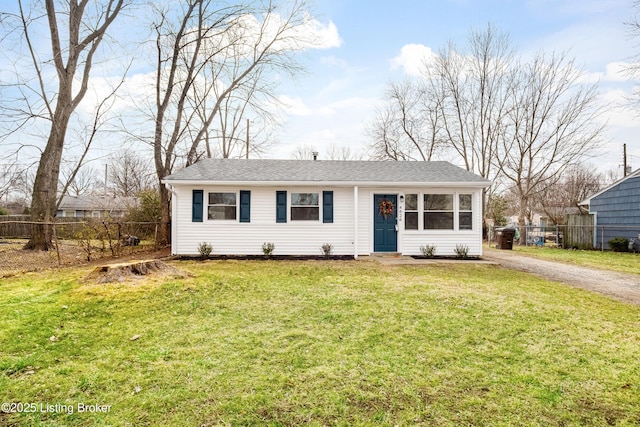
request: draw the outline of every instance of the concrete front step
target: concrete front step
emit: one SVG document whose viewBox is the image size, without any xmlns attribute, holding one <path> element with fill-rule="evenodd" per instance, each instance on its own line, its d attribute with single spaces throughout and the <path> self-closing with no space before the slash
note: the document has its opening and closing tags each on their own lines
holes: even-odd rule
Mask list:
<svg viewBox="0 0 640 427">
<path fill-rule="evenodd" d="M 373 257 L 391 257 L 395 258 L 403 256 L 402 255 L 402 254 L 398 252 L 373 252 L 375 253 L 370 253 L 370 256 Z"/>
</svg>

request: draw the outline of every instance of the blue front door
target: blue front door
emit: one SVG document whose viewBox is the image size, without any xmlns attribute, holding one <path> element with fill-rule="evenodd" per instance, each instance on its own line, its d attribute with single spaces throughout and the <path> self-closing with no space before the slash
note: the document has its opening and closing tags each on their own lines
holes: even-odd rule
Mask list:
<svg viewBox="0 0 640 427">
<path fill-rule="evenodd" d="M 392 195 L 375 194 L 374 199 L 374 252 L 397 252 L 397 233 L 396 229 L 397 207 L 397 195 Z"/>
</svg>

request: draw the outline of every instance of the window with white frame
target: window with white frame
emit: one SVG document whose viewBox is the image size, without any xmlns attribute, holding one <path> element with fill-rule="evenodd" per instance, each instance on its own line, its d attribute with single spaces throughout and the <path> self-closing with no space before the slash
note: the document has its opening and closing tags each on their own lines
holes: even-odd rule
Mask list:
<svg viewBox="0 0 640 427">
<path fill-rule="evenodd" d="M 424 229 L 429 230 L 454 230 L 454 194 L 424 194 L 424 208 L 423 212 L 424 222 Z"/>
<path fill-rule="evenodd" d="M 320 216 L 319 201 L 319 193 L 291 193 L 291 221 L 296 220 L 319 221 Z"/>
<path fill-rule="evenodd" d="M 208 194 L 208 220 L 236 220 L 237 205 L 235 192 L 217 192 Z"/>
<path fill-rule="evenodd" d="M 418 221 L 418 194 L 405 194 L 405 210 L 404 214 L 405 230 L 418 230 L 419 226 Z"/>
<path fill-rule="evenodd" d="M 472 194 L 458 194 L 459 203 L 458 207 L 459 223 L 459 230 L 472 230 L 473 219 L 472 206 Z"/>
</svg>

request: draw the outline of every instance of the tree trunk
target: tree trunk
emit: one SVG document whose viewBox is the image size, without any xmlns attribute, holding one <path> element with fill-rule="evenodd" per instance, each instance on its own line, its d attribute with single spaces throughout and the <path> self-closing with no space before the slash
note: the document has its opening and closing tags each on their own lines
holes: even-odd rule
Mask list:
<svg viewBox="0 0 640 427">
<path fill-rule="evenodd" d="M 47 145 L 41 156 L 33 188 L 31 210 L 32 220 L 41 224 L 34 225 L 31 238 L 23 249 L 48 251 L 52 246 L 52 223 L 56 214 L 56 205 L 60 166 L 68 118 L 63 118 L 53 125 Z M 58 114 L 53 117 L 59 117 L 63 114 Z"/>
<path fill-rule="evenodd" d="M 526 215 L 526 211 L 528 204 L 528 199 L 524 197 L 520 197 L 520 203 L 518 221 L 519 225 L 518 226 L 520 234 L 520 239 L 518 243 L 520 245 L 526 244 Z"/>
<path fill-rule="evenodd" d="M 158 230 L 156 245 L 161 246 L 165 246 L 171 243 L 171 199 L 169 190 L 160 182 L 159 187 L 161 210 L 160 226 Z"/>
<path fill-rule="evenodd" d="M 47 108 L 47 116 L 52 122 L 46 147 L 42 153 L 33 187 L 31 213 L 34 220 L 41 223 L 34 227 L 32 237 L 24 249 L 50 250 L 52 240 L 52 221 L 56 213 L 60 167 L 67 128 L 72 114 L 86 93 L 94 55 L 108 27 L 116 17 L 123 6 L 123 0 L 109 0 L 105 6 L 105 13 L 95 15 L 97 22 L 92 23 L 90 18 L 85 17 L 87 2 L 67 2 L 68 9 L 66 14 L 56 12 L 56 1 L 46 0 L 45 6 L 51 44 L 52 62 L 57 73 L 58 90 L 55 96 L 55 109 L 52 109 L 53 100 L 49 99 L 42 76 L 41 63 L 31 44 L 28 26 L 23 16 L 23 30 L 39 80 L 41 91 L 40 95 Z M 58 19 L 66 15 L 66 27 L 60 32 Z M 82 28 L 94 28 L 83 35 Z M 81 65 L 81 77 L 75 75 Z M 62 43 L 61 34 L 69 38 Z M 78 83 L 74 91 L 73 84 Z"/>
</svg>

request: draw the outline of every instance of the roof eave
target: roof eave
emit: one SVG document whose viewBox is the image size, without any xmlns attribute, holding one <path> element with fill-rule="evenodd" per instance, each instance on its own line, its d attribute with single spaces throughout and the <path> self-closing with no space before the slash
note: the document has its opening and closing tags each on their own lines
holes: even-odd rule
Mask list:
<svg viewBox="0 0 640 427">
<path fill-rule="evenodd" d="M 162 184 L 177 185 L 202 186 L 206 185 L 211 186 L 237 186 L 241 185 L 246 186 L 257 186 L 261 187 L 274 186 L 317 186 L 340 187 L 352 187 L 356 186 L 371 187 L 457 187 L 480 188 L 486 188 L 491 185 L 491 181 L 463 181 L 441 182 L 388 182 L 364 181 L 360 182 L 352 181 L 348 182 L 342 181 L 221 181 L 199 180 L 162 180 Z"/>
</svg>

